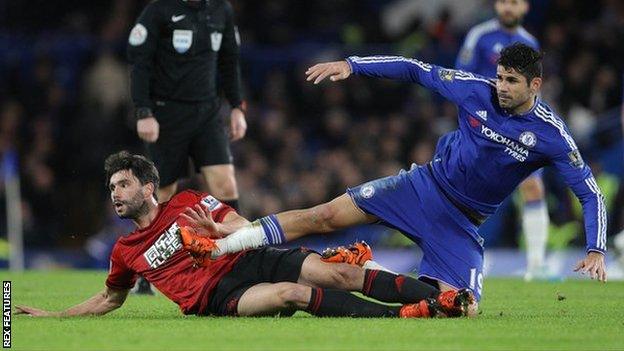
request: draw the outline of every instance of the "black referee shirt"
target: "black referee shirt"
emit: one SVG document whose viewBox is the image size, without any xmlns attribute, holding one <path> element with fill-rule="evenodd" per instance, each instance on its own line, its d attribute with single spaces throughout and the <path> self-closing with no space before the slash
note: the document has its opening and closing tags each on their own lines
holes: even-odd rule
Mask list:
<svg viewBox="0 0 624 351">
<path fill-rule="evenodd" d="M 131 76 L 131 95 L 136 108 L 153 108 L 153 99 L 162 99 L 189 102 L 203 102 L 218 98 L 217 75 L 219 83 L 231 105 L 235 107 L 241 104 L 241 91 L 239 57 L 240 38 L 234 22 L 232 6 L 227 0 L 203 0 L 195 1 L 173 0 L 156 0 L 146 6 L 130 33 L 128 41 L 128 58 L 132 65 Z"/>
</svg>

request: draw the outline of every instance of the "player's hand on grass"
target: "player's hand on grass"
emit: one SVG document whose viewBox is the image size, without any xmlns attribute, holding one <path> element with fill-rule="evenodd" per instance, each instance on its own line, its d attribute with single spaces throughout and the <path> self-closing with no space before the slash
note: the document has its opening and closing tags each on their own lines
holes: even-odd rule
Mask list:
<svg viewBox="0 0 624 351">
<path fill-rule="evenodd" d="M 604 256 L 602 253 L 592 251 L 588 253 L 586 258 L 579 261 L 575 267 L 574 271 L 578 271 L 582 274 L 588 273 L 591 279 L 598 279 L 599 281 L 606 282 L 607 278 L 606 267 Z"/>
<path fill-rule="evenodd" d="M 139 137 L 143 140 L 150 143 L 156 142 L 159 136 L 159 124 L 155 117 L 148 117 L 137 120 L 137 132 Z"/>
<path fill-rule="evenodd" d="M 196 231 L 197 233 L 202 235 L 206 235 L 212 238 L 219 238 L 224 236 L 224 233 L 221 233 L 219 224 L 214 221 L 211 214 L 210 210 L 199 204 L 195 204 L 192 208 L 187 206 L 186 210 L 179 215 L 186 219 L 189 223 Z"/>
<path fill-rule="evenodd" d="M 305 73 L 307 77 L 306 80 L 309 81 L 314 81 L 314 84 L 317 84 L 323 80 L 328 77 L 332 81 L 336 81 L 343 80 L 347 78 L 351 75 L 351 68 L 347 61 L 339 61 L 324 63 L 317 64 L 307 69 Z"/>
<path fill-rule="evenodd" d="M 235 141 L 241 139 L 245 136 L 247 128 L 247 123 L 245 119 L 245 116 L 242 110 L 238 108 L 234 108 L 231 112 L 230 119 L 230 137 L 231 141 Z"/>
<path fill-rule="evenodd" d="M 21 306 L 19 305 L 15 307 L 15 314 L 23 314 L 35 317 L 45 317 L 56 316 L 56 313 L 43 310 L 27 306 Z"/>
</svg>

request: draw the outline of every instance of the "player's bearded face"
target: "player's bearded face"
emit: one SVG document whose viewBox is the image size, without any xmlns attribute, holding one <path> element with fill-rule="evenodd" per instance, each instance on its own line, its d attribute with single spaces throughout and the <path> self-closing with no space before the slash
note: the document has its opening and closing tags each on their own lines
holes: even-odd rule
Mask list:
<svg viewBox="0 0 624 351">
<path fill-rule="evenodd" d="M 527 0 L 497 0 L 495 4 L 495 9 L 499 20 L 502 25 L 508 28 L 513 28 L 521 24 L 523 18 L 528 10 L 528 4 Z"/>
<path fill-rule="evenodd" d="M 143 187 L 138 179 L 128 170 L 124 170 L 114 174 L 111 178 L 110 183 L 111 198 L 115 211 L 120 218 L 136 219 L 149 212 L 149 207 L 143 192 Z"/>
<path fill-rule="evenodd" d="M 506 68 L 499 65 L 497 68 L 497 73 L 496 86 L 499 105 L 503 108 L 512 112 L 519 107 L 527 103 L 527 101 L 533 98 L 534 94 L 527 82 L 526 78 L 512 68 Z"/>
<path fill-rule="evenodd" d="M 135 192 L 130 199 L 123 201 L 120 207 L 115 206 L 116 212 L 120 218 L 136 219 L 148 213 L 148 206 L 147 202 L 144 198 L 141 189 L 140 189 Z"/>
</svg>

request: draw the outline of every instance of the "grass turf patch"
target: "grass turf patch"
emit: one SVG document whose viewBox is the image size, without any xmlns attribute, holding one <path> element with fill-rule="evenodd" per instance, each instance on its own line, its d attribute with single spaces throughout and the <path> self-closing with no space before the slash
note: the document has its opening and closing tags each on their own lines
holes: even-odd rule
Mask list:
<svg viewBox="0 0 624 351">
<path fill-rule="evenodd" d="M 526 350 L 561 349 L 596 350 L 624 349 L 624 282 L 611 282 L 603 284 L 587 280 L 570 280 L 559 283 L 538 282 L 528 283 L 511 279 L 486 279 L 483 298 L 480 305 L 481 315 L 474 319 L 439 319 L 435 320 L 316 318 L 300 312 L 291 318 L 222 318 L 183 316 L 175 305 L 163 296 L 130 296 L 122 308 L 102 317 L 56 318 L 36 318 L 14 315 L 12 323 L 12 343 L 15 350 L 204 350 L 415 350 L 419 349 L 452 350 L 460 349 L 487 350 L 521 349 Z M 60 310 L 81 302 L 103 289 L 106 273 L 99 271 L 34 271 L 18 274 L 1 271 L 2 280 L 12 280 L 12 303 L 52 310 Z"/>
</svg>

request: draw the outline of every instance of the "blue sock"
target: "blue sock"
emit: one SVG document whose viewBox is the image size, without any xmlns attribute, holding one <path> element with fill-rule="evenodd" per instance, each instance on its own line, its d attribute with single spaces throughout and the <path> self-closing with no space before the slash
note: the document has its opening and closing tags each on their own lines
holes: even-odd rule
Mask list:
<svg viewBox="0 0 624 351">
<path fill-rule="evenodd" d="M 260 223 L 262 226 L 265 234 L 268 241 L 269 245 L 277 245 L 282 243 L 286 241 L 286 239 L 282 228 L 274 214 L 267 216 L 259 219 Z"/>
</svg>

